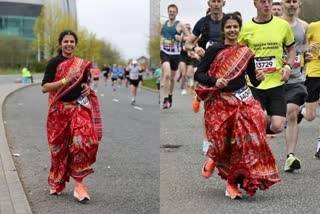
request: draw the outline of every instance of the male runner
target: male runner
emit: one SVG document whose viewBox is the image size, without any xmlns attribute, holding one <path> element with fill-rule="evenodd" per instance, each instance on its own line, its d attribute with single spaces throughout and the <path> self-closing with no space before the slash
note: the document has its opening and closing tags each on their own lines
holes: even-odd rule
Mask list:
<svg viewBox="0 0 320 214">
<path fill-rule="evenodd" d="M 239 36 L 239 42 L 247 45 L 255 54 L 255 62 L 257 70 L 263 70 L 265 73 L 265 79 L 257 88 L 253 88 L 253 91 L 259 99 L 268 116 L 267 134 L 274 134 L 283 131 L 286 119 L 287 110 L 284 87 L 285 82 L 288 81 L 296 54 L 294 44 L 294 37 L 290 25 L 286 21 L 273 16 L 272 15 L 272 0 L 254 0 L 254 5 L 257 11 L 257 16 L 243 26 Z M 283 63 L 283 59 L 284 45 L 287 53 L 287 61 L 285 65 Z"/>
<path fill-rule="evenodd" d="M 299 106 L 303 105 L 304 102 L 307 95 L 307 91 L 304 82 L 304 78 L 301 72 L 301 56 L 306 58 L 303 60 L 306 62 L 310 61 L 312 56 L 310 53 L 306 52 L 307 48 L 307 38 L 308 24 L 302 21 L 297 18 L 297 11 L 300 5 L 301 0 L 282 0 L 283 16 L 281 17 L 289 23 L 293 32 L 295 39 L 295 45 L 296 55 L 292 70 L 291 70 L 289 79 L 286 85 L 284 85 L 285 90 L 285 94 L 287 102 L 287 125 L 285 138 L 287 143 L 287 158 L 285 164 L 284 170 L 287 172 L 292 172 L 295 170 L 300 169 L 301 165 L 301 161 L 294 155 L 298 139 L 298 130 L 297 115 L 299 111 Z"/>
<path fill-rule="evenodd" d="M 283 10 L 282 6 L 280 2 L 273 2 L 272 5 L 272 15 L 274 16 L 281 17 L 283 14 Z"/>
<path fill-rule="evenodd" d="M 308 94 L 305 104 L 299 112 L 298 119 L 299 121 L 303 118 L 309 121 L 313 121 L 316 117 L 316 112 L 318 104 L 319 97 L 320 91 L 320 44 L 319 46 L 320 40 L 320 21 L 316 21 L 318 22 L 313 22 L 309 24 L 308 35 L 307 33 L 308 42 L 310 45 L 309 50 L 312 55 L 312 60 L 307 64 L 306 73 L 306 79 L 305 84 L 307 88 Z M 320 159 L 320 134 L 318 138 L 318 143 L 316 151 L 315 158 Z"/>
<path fill-rule="evenodd" d="M 170 4 L 167 9 L 168 11 L 168 15 L 169 19 L 163 24 L 161 31 L 160 47 L 161 51 L 160 52 L 160 57 L 163 74 L 163 95 L 164 93 L 163 109 L 171 108 L 172 104 L 172 97 L 175 79 L 174 79 L 176 72 L 178 68 L 180 55 L 181 47 L 180 43 L 182 39 L 180 35 L 183 32 L 185 36 L 189 36 L 189 34 L 182 23 L 176 20 L 176 17 L 178 13 L 178 8 L 175 4 Z"/>
</svg>

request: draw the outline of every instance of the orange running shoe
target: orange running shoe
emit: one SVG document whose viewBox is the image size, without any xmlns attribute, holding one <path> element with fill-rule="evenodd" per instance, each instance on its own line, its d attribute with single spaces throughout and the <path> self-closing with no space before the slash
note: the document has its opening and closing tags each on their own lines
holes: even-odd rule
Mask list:
<svg viewBox="0 0 320 214">
<path fill-rule="evenodd" d="M 50 189 L 50 195 L 61 195 L 61 192 L 57 192 L 56 188 L 52 187 Z"/>
<path fill-rule="evenodd" d="M 202 168 L 202 173 L 203 177 L 207 178 L 211 177 L 214 171 L 215 167 L 215 163 L 213 159 L 211 158 L 209 158 L 205 163 Z"/>
<path fill-rule="evenodd" d="M 74 190 L 74 196 L 78 201 L 82 202 L 89 201 L 90 199 L 90 197 L 87 191 L 87 188 L 82 183 L 76 182 L 76 184 Z"/>
<path fill-rule="evenodd" d="M 200 108 L 200 99 L 199 101 L 196 95 L 192 104 L 192 108 L 194 112 L 195 113 L 199 112 Z"/>
<path fill-rule="evenodd" d="M 237 184 L 232 184 L 228 182 L 227 181 L 226 193 L 225 191 L 225 196 L 230 197 L 232 199 L 242 199 L 243 195 L 242 197 L 242 194 L 238 188 Z"/>
</svg>

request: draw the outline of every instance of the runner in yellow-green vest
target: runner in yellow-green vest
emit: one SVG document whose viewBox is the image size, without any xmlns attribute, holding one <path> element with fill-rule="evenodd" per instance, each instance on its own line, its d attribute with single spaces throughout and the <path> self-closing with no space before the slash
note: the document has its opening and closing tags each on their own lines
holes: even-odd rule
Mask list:
<svg viewBox="0 0 320 214">
<path fill-rule="evenodd" d="M 265 80 L 257 87 L 253 89 L 253 93 L 256 93 L 256 98 L 260 99 L 261 104 L 268 116 L 267 134 L 274 134 L 283 131 L 286 119 L 287 107 L 286 99 L 285 98 L 284 85 L 289 78 L 292 67 L 295 59 L 296 53 L 294 45 L 295 43 L 294 35 L 288 22 L 277 17 L 272 16 L 272 0 L 254 0 L 254 5 L 257 10 L 257 16 L 244 25 L 241 30 L 239 37 L 239 43 L 247 45 L 255 54 L 255 64 L 256 70 L 261 70 L 265 72 Z M 285 66 L 283 63 L 283 55 L 284 49 L 287 53 L 288 58 Z"/>
</svg>

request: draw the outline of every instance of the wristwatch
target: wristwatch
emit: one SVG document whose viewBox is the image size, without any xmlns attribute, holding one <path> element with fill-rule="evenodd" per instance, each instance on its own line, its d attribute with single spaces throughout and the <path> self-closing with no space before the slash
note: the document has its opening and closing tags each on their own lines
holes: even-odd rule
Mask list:
<svg viewBox="0 0 320 214">
<path fill-rule="evenodd" d="M 287 67 L 285 66 L 289 67 L 290 70 L 292 70 L 292 66 L 289 64 L 287 64 L 283 67 Z"/>
</svg>

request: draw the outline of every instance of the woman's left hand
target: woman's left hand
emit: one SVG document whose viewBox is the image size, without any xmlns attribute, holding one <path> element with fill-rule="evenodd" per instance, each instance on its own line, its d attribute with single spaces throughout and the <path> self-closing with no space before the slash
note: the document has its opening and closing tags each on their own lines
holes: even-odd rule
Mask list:
<svg viewBox="0 0 320 214">
<path fill-rule="evenodd" d="M 90 88 L 87 83 L 82 83 L 81 86 L 83 89 L 81 92 L 82 95 L 84 96 L 88 96 L 90 93 Z"/>
</svg>

